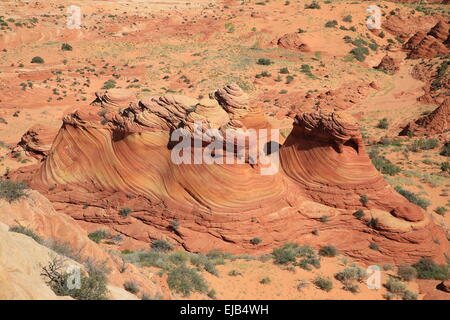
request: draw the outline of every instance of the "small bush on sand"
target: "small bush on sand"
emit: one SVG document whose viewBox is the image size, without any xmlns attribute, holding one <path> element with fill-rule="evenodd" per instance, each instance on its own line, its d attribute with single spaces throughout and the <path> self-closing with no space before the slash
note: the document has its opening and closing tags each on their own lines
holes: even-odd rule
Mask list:
<svg viewBox="0 0 450 320">
<path fill-rule="evenodd" d="M 167 282 L 170 289 L 182 294 L 185 296 L 189 296 L 193 292 L 207 293 L 208 289 L 207 284 L 201 275 L 194 269 L 188 267 L 184 265 L 181 265 L 174 269 L 169 272 Z"/>
<path fill-rule="evenodd" d="M 31 63 L 43 64 L 44 63 L 44 59 L 38 56 L 36 56 L 32 58 Z"/>
<path fill-rule="evenodd" d="M 409 265 L 400 265 L 397 271 L 397 275 L 399 276 L 402 281 L 410 281 L 416 278 L 417 276 L 417 272 L 415 268 Z"/>
<path fill-rule="evenodd" d="M 313 282 L 316 287 L 320 289 L 328 292 L 332 290 L 333 286 L 332 280 L 330 278 L 326 277 L 319 276 L 315 278 Z"/>
<path fill-rule="evenodd" d="M 328 245 L 320 248 L 319 253 L 320 256 L 330 257 L 334 257 L 338 255 L 339 253 L 339 252 L 335 247 Z"/>
</svg>

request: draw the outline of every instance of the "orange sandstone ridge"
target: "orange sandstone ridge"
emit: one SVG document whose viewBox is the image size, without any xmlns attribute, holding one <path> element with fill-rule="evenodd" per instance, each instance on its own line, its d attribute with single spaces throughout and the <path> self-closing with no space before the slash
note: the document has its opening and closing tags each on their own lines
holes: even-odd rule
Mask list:
<svg viewBox="0 0 450 320">
<path fill-rule="evenodd" d="M 248 252 L 266 252 L 289 241 L 308 244 L 316 248 L 322 245 L 332 244 L 349 256 L 366 263 L 387 263 L 414 262 L 424 255 L 442 263 L 450 250 L 444 230 L 433 222 L 427 213 L 398 194 L 387 184 L 366 155 L 356 120 L 342 111 L 334 112 L 323 110 L 295 115 L 293 129 L 279 150 L 280 171 L 273 175 L 260 175 L 259 165 L 252 165 L 248 160 L 243 164 L 174 164 L 171 160 L 170 132 L 181 127 L 192 130 L 194 122 L 200 120 L 206 128 L 217 129 L 221 132 L 229 128 L 268 128 L 269 124 L 258 108 L 250 107 L 248 96 L 236 84 L 214 91 L 209 97 L 200 100 L 180 95 L 147 97 L 139 101 L 125 92 L 110 91 L 100 92 L 92 105 L 83 107 L 65 117 L 49 151 L 40 164 L 22 168 L 10 174 L 13 179 L 27 180 L 31 187 L 46 195 L 57 209 L 86 224 L 105 225 L 128 238 L 128 243 L 139 246 L 156 239 L 166 238 L 190 251 L 203 252 L 216 248 L 235 253 Z M 359 209 L 364 210 L 365 216 L 358 220 L 352 214 Z M 379 251 L 368 249 L 371 242 L 378 243 Z M 122 208 L 132 209 L 128 216 L 119 214 Z M 169 227 L 175 219 L 180 226 L 176 229 Z M 255 245 L 250 242 L 254 238 L 261 238 L 261 243 Z"/>
</svg>

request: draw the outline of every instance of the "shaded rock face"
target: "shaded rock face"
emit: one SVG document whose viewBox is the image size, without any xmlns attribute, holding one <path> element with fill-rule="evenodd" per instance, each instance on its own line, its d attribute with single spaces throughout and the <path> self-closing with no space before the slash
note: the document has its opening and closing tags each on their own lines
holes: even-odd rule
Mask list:
<svg viewBox="0 0 450 320">
<path fill-rule="evenodd" d="M 448 97 L 442 104 L 431 113 L 420 118 L 406 125 L 399 134 L 399 135 L 403 136 L 407 135 L 420 136 L 431 136 L 443 134 L 447 133 L 450 128 L 450 100 Z"/>
<path fill-rule="evenodd" d="M 310 52 L 311 50 L 309 46 L 303 41 L 300 34 L 298 33 L 288 33 L 279 38 L 278 40 L 274 41 L 278 47 L 294 50 L 302 52 Z"/>
<path fill-rule="evenodd" d="M 101 117 L 93 106 L 83 108 L 66 117 L 48 156 L 42 164 L 21 169 L 11 174 L 12 179 L 26 179 L 31 186 L 46 194 L 57 209 L 87 223 L 105 225 L 125 236 L 144 243 L 157 239 L 166 238 L 190 251 L 206 252 L 212 249 L 220 249 L 230 252 L 266 252 L 289 241 L 309 244 L 315 248 L 327 244 L 333 244 L 348 255 L 365 262 L 414 262 L 422 256 L 431 257 L 437 261 L 444 261 L 443 253 L 449 250 L 445 232 L 430 219 L 422 209 L 410 203 L 392 189 L 374 167 L 365 152 L 357 121 L 343 112 L 323 112 L 301 113 L 294 116 L 294 128 L 279 151 L 280 164 L 279 171 L 272 175 L 260 175 L 261 164 L 250 164 L 247 157 L 242 164 L 175 164 L 171 159 L 170 134 L 177 128 L 191 129 L 193 119 L 202 119 L 205 127 L 216 129 L 221 132 L 228 128 L 256 129 L 268 128 L 265 119 L 248 105 L 248 98 L 235 84 L 212 93 L 209 99 L 199 101 L 185 96 L 167 96 L 146 98 L 119 112 L 111 113 L 107 124 L 100 123 Z M 364 209 L 365 215 L 360 221 L 352 215 L 356 209 Z M 379 244 L 380 252 L 369 249 L 370 241 Z M 131 208 L 128 216 L 120 215 L 120 208 Z M 255 246 L 249 241 L 257 237 L 263 241 Z M 169 226 L 174 219 L 180 226 L 175 230 Z M 361 203 L 361 196 L 368 197 L 368 202 Z M 320 222 L 325 215 L 329 222 Z M 320 236 L 311 236 L 316 229 Z M 82 209 L 84 204 L 90 204 L 89 208 Z"/>
<path fill-rule="evenodd" d="M 379 65 L 375 67 L 376 69 L 383 70 L 391 74 L 393 74 L 397 72 L 400 68 L 399 67 L 399 63 L 391 57 L 387 55 L 386 54 L 380 62 Z"/>
</svg>

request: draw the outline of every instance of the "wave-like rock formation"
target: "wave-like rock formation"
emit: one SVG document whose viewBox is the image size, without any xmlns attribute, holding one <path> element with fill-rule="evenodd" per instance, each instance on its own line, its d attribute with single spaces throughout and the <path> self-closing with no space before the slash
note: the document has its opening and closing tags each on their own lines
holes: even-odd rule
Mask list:
<svg viewBox="0 0 450 320">
<path fill-rule="evenodd" d="M 65 117 L 61 128 L 46 159 L 38 166 L 23 168 L 10 175 L 15 179 L 26 179 L 31 186 L 46 194 L 56 208 L 85 223 L 102 224 L 136 241 L 149 242 L 154 239 L 166 238 L 191 251 L 207 251 L 213 249 L 221 249 L 231 252 L 265 252 L 288 241 L 309 244 L 316 248 L 326 244 L 334 245 L 345 253 L 365 262 L 413 262 L 424 256 L 444 262 L 444 253 L 449 253 L 448 242 L 444 231 L 431 220 L 428 214 L 395 192 L 383 179 L 366 155 L 356 120 L 342 112 L 324 112 L 300 113 L 296 115 L 293 130 L 278 152 L 265 145 L 265 152 L 275 159 L 279 154 L 280 162 L 279 171 L 271 175 L 262 175 L 261 170 L 265 166 L 252 162 L 248 156 L 240 163 L 226 164 L 176 164 L 170 159 L 174 145 L 170 135 L 177 129 L 192 132 L 195 121 L 202 120 L 202 129 L 216 129 L 220 134 L 227 135 L 226 129 L 254 129 L 259 132 L 269 126 L 263 115 L 250 105 L 248 96 L 235 84 L 213 92 L 208 98 L 199 100 L 183 96 L 171 95 L 147 98 L 121 106 L 120 111 L 108 111 L 107 120 L 100 115 L 98 106 L 87 106 Z M 193 147 L 190 152 L 205 151 L 212 140 Z M 358 219 L 352 215 L 356 209 L 364 209 L 364 218 Z M 368 249 L 371 242 L 378 243 L 380 251 Z M 236 146 L 232 146 L 231 155 L 237 159 Z M 262 239 L 258 245 L 252 244 L 252 238 Z"/>
<path fill-rule="evenodd" d="M 423 31 L 418 31 L 404 44 L 403 48 L 410 51 L 407 57 L 411 59 L 424 58 L 431 58 L 448 54 L 449 49 L 446 41 L 449 36 L 449 27 L 447 23 L 441 20 L 433 27 L 427 32 Z"/>
<path fill-rule="evenodd" d="M 432 136 L 441 134 L 448 133 L 450 126 L 450 98 L 447 98 L 441 105 L 428 115 L 423 116 L 418 119 L 407 124 L 398 135 L 404 136 L 406 135 L 421 136 Z"/>
</svg>

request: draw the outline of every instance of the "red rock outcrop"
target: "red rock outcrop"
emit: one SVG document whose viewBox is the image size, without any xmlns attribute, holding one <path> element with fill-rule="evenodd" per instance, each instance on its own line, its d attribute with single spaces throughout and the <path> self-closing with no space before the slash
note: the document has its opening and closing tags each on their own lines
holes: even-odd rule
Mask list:
<svg viewBox="0 0 450 320">
<path fill-rule="evenodd" d="M 22 137 L 16 148 L 14 148 L 13 153 L 17 152 L 22 150 L 39 160 L 45 158 L 47 154 L 50 149 L 58 130 L 52 127 L 48 127 L 43 125 L 35 125 L 28 130 Z"/>
<path fill-rule="evenodd" d="M 45 193 L 57 210 L 62 211 L 85 223 L 105 225 L 125 236 L 144 243 L 156 239 L 166 238 L 191 251 L 207 251 L 214 248 L 232 252 L 265 252 L 288 241 L 307 243 L 316 248 L 325 244 L 333 244 L 346 254 L 366 262 L 413 262 L 424 256 L 443 262 L 449 248 L 445 233 L 422 209 L 410 203 L 387 184 L 366 155 L 356 120 L 342 112 L 323 112 L 301 113 L 296 116 L 293 129 L 278 153 L 265 143 L 263 148 L 273 161 L 279 153 L 280 161 L 279 170 L 270 175 L 261 174 L 262 164 L 252 162 L 250 156 L 240 157 L 235 144 L 230 150 L 215 149 L 215 153 L 232 155 L 234 163 L 196 164 L 177 163 L 172 160 L 174 147 L 171 133 L 179 128 L 192 133 L 193 120 L 202 119 L 202 129 L 216 129 L 219 135 L 192 148 L 186 155 L 193 160 L 197 151 L 205 152 L 215 140 L 227 134 L 226 128 L 254 129 L 259 132 L 268 126 L 263 116 L 248 105 L 247 97 L 235 84 L 215 92 L 207 99 L 199 100 L 182 96 L 150 97 L 132 104 L 124 110 L 111 114 L 107 123 L 102 122 L 95 106 L 85 107 L 66 117 L 48 156 L 41 165 L 22 168 L 10 175 L 15 179 L 26 179 L 31 186 Z M 364 209 L 366 215 L 360 220 L 351 215 L 357 209 Z M 380 252 L 369 249 L 370 242 L 377 242 Z M 121 208 L 131 208 L 129 215 L 120 215 Z M 256 237 L 263 240 L 255 246 L 249 241 Z M 169 226 L 174 219 L 180 226 L 175 230 Z M 360 202 L 363 195 L 368 201 Z"/>
<path fill-rule="evenodd" d="M 375 68 L 381 70 L 383 70 L 391 74 L 395 74 L 400 68 L 399 66 L 399 62 L 394 59 L 388 55 L 385 55 L 380 62 Z"/>
<path fill-rule="evenodd" d="M 446 45 L 446 41 L 449 35 L 449 27 L 447 23 L 441 20 L 427 32 L 422 30 L 416 33 L 404 44 L 403 48 L 410 51 L 407 57 L 411 59 L 424 58 L 433 58 L 437 56 L 447 55 L 448 49 Z"/>
<path fill-rule="evenodd" d="M 416 120 L 406 125 L 398 135 L 428 136 L 432 136 L 436 135 L 443 134 L 449 131 L 450 127 L 450 98 L 447 98 L 441 105 L 428 115 L 423 116 Z"/>
<path fill-rule="evenodd" d="M 277 46 L 282 48 L 294 50 L 302 52 L 310 52 L 311 50 L 309 46 L 303 41 L 301 35 L 298 33 L 289 33 L 284 35 L 277 40 L 273 41 Z"/>
<path fill-rule="evenodd" d="M 440 21 L 444 18 L 436 15 L 417 16 L 407 15 L 401 15 L 387 15 L 386 19 L 383 19 L 382 28 L 386 31 L 405 40 L 409 38 L 419 31 L 427 32 Z"/>
</svg>

